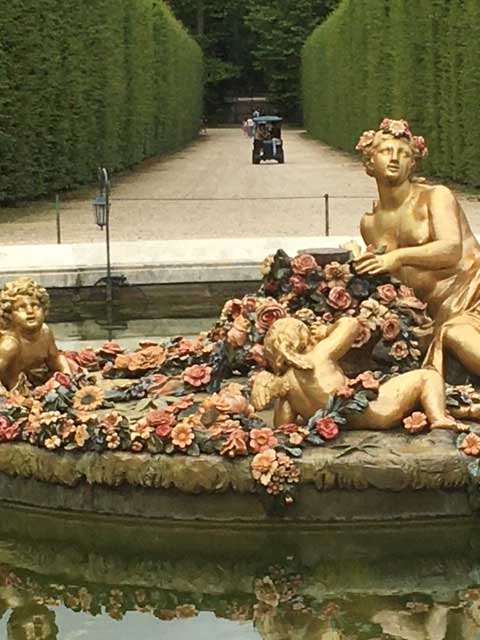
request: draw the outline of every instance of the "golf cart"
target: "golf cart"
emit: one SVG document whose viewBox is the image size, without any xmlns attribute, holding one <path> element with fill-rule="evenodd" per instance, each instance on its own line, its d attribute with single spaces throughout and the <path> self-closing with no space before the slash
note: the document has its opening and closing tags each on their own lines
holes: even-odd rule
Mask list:
<svg viewBox="0 0 480 640">
<path fill-rule="evenodd" d="M 263 160 L 276 160 L 279 164 L 284 164 L 284 153 L 283 142 L 281 138 L 281 128 L 282 118 L 275 116 L 259 116 L 254 118 L 254 133 L 252 159 L 252 164 L 258 164 Z"/>
</svg>

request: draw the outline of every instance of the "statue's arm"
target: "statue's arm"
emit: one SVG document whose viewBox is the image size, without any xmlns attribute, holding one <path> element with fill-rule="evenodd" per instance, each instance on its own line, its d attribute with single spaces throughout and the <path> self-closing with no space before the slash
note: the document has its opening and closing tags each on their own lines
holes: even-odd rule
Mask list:
<svg viewBox="0 0 480 640">
<path fill-rule="evenodd" d="M 19 354 L 19 348 L 18 343 L 12 336 L 3 336 L 0 340 L 0 382 L 9 389 L 13 387 L 17 381 L 12 375 L 12 365 Z"/>
<path fill-rule="evenodd" d="M 322 359 L 326 355 L 334 360 L 342 358 L 352 347 L 356 339 L 361 328 L 359 321 L 355 318 L 349 317 L 345 317 L 339 319 L 333 326 L 332 330 L 328 336 L 318 345 L 318 352 L 316 356 Z"/>
</svg>

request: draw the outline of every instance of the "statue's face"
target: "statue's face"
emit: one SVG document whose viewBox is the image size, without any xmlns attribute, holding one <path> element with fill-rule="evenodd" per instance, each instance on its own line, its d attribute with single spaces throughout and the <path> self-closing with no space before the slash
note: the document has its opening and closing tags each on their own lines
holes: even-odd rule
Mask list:
<svg viewBox="0 0 480 640">
<path fill-rule="evenodd" d="M 44 310 L 43 309 L 36 298 L 25 296 L 18 296 L 13 305 L 11 319 L 13 327 L 25 332 L 34 332 L 40 330 L 44 322 L 45 318 Z"/>
<path fill-rule="evenodd" d="M 387 137 L 380 142 L 373 151 L 371 162 L 372 173 L 377 178 L 386 181 L 392 185 L 401 184 L 410 177 L 414 164 L 414 160 L 412 151 L 407 141 L 401 138 Z"/>
</svg>

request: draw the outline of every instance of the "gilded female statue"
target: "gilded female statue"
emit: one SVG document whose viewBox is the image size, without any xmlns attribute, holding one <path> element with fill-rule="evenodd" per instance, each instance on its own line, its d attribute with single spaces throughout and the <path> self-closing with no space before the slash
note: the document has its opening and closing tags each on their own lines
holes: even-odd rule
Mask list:
<svg viewBox="0 0 480 640">
<path fill-rule="evenodd" d="M 452 353 L 469 372 L 480 376 L 480 248 L 463 211 L 452 192 L 445 186 L 429 185 L 412 180 L 416 161 L 427 153 L 424 138 L 412 135 L 407 121 L 384 119 L 377 131 L 364 132 L 356 147 L 362 154 L 367 173 L 376 179 L 379 199 L 373 211 L 364 215 L 361 222 L 361 233 L 365 243 L 374 248 L 358 258 L 357 269 L 360 274 L 392 273 L 406 285 L 413 288 L 417 296 L 428 304 L 428 310 L 435 323 L 434 335 L 424 364 L 430 364 L 443 374 L 443 353 L 445 349 Z"/>
</svg>

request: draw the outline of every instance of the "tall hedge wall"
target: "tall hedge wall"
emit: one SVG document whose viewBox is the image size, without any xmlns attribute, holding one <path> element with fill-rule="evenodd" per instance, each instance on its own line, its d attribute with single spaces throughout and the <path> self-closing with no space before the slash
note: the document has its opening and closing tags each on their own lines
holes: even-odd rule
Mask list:
<svg viewBox="0 0 480 640">
<path fill-rule="evenodd" d="M 95 177 L 97 165 L 103 165 L 113 171 L 125 168 L 143 159 L 181 146 L 197 134 L 202 108 L 203 63 L 200 48 L 160 0 L 7 0 L 0 11 L 0 201 L 29 198 L 82 184 Z"/>
<path fill-rule="evenodd" d="M 425 137 L 429 145 L 430 157 L 422 163 L 425 171 L 480 187 L 480 129 L 478 116 L 480 105 L 480 0 L 343 0 L 338 9 L 308 39 L 303 49 L 302 66 L 303 107 L 306 126 L 313 136 L 344 150 L 352 150 L 361 132 L 366 129 L 376 128 L 384 116 L 408 119 L 415 133 Z"/>
</svg>

